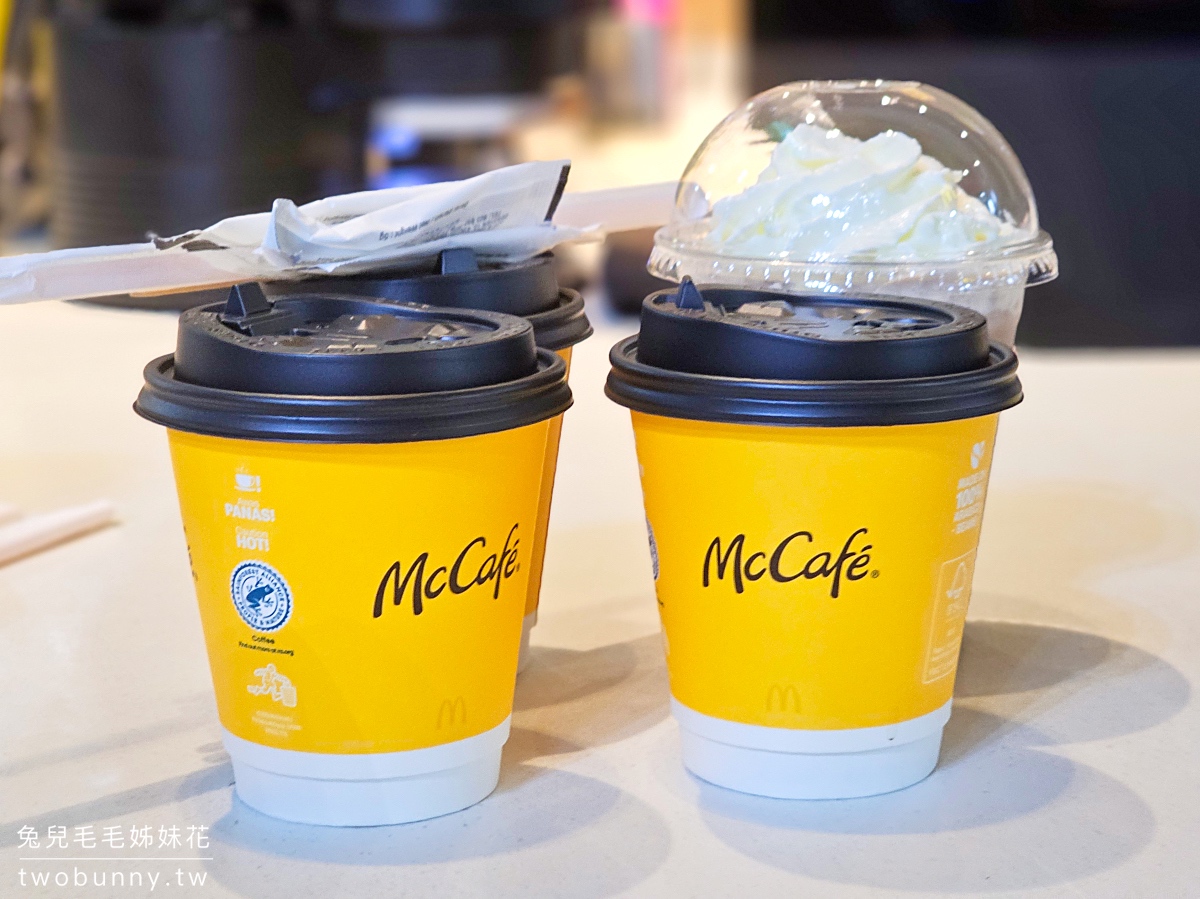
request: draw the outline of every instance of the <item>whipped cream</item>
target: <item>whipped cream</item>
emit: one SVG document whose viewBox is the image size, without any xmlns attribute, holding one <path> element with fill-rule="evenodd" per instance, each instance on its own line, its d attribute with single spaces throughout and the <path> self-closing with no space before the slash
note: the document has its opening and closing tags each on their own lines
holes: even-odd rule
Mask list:
<svg viewBox="0 0 1200 899">
<path fill-rule="evenodd" d="M 925 153 L 917 140 L 899 131 L 886 131 L 864 141 L 814 125 L 800 124 L 777 145 L 756 183 L 740 193 L 715 202 L 706 241 L 717 251 L 751 257 L 790 258 L 811 261 L 854 261 L 949 260 L 992 243 L 1009 242 L 1025 234 L 958 186 L 963 173 L 951 170 Z"/>
</svg>

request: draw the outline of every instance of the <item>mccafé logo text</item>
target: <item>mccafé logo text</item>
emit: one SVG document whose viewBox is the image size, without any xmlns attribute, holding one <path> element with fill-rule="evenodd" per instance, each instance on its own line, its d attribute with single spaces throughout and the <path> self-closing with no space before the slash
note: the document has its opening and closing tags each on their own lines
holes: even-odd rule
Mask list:
<svg viewBox="0 0 1200 899">
<path fill-rule="evenodd" d="M 392 564 L 384 574 L 374 599 L 373 618 L 382 616 L 385 599 L 390 593 L 393 605 L 401 605 L 405 595 L 410 593 L 413 615 L 422 614 L 426 600 L 438 598 L 447 588 L 453 594 L 463 594 L 475 587 L 481 587 L 491 584 L 492 599 L 498 599 L 502 581 L 512 578 L 519 566 L 517 561 L 519 538 L 515 536 L 519 525 L 513 524 L 500 552 L 487 553 L 488 541 L 482 536 L 474 538 L 466 545 L 449 566 L 441 565 L 429 570 L 429 552 L 420 553 L 406 570 L 399 561 Z"/>
<path fill-rule="evenodd" d="M 744 593 L 745 581 L 755 582 L 766 576 L 778 583 L 789 583 L 801 578 L 809 580 L 829 579 L 830 598 L 838 598 L 844 580 L 859 581 L 869 574 L 871 544 L 861 543 L 856 547 L 855 543 L 868 534 L 867 528 L 858 528 L 847 538 L 836 556 L 830 551 L 812 552 L 813 534 L 804 530 L 791 533 L 768 552 L 759 550 L 745 555 L 745 534 L 738 534 L 724 547 L 719 536 L 713 539 L 705 554 L 703 570 L 703 587 L 709 587 L 714 580 L 723 580 L 729 573 L 736 593 Z"/>
</svg>

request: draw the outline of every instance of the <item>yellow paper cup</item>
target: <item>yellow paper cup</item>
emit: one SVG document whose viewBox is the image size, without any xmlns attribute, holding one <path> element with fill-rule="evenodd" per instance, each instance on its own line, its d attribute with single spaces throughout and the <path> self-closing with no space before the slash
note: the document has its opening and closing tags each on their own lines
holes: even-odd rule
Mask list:
<svg viewBox="0 0 1200 899">
<path fill-rule="evenodd" d="M 684 763 L 702 779 L 745 792 L 788 798 L 839 798 L 888 792 L 917 782 L 934 769 L 951 700 L 1000 408 L 1020 401 L 1012 351 L 986 343 L 983 319 L 967 310 L 902 303 L 780 299 L 776 295 L 706 289 L 698 309 L 670 292 L 649 298 L 641 335 L 615 347 L 608 394 L 632 411 L 674 713 L 681 729 Z M 849 364 L 864 372 L 861 379 L 813 377 Z M 962 359 L 982 353 L 983 364 L 955 372 Z M 708 374 L 680 370 L 699 365 L 725 369 Z M 767 379 L 771 366 L 794 377 Z"/>
<path fill-rule="evenodd" d="M 285 300 L 239 316 L 215 306 L 184 313 L 177 354 L 151 363 L 137 411 L 167 427 L 183 519 L 226 748 L 233 759 L 237 793 L 246 804 L 275 817 L 310 823 L 352 825 L 395 823 L 441 815 L 477 802 L 494 789 L 509 726 L 548 434 L 569 401 L 563 361 L 549 351 L 536 351 L 528 323 L 508 316 L 307 297 Z M 241 385 L 207 385 L 217 370 L 245 379 Z M 313 392 L 324 382 L 344 392 L 323 396 Z M 327 364 L 318 373 L 307 369 L 314 357 Z M 362 393 L 372 383 L 388 392 Z"/>
<path fill-rule="evenodd" d="M 537 621 L 552 501 L 562 429 L 563 416 L 558 416 L 550 422 L 543 462 L 536 522 L 532 543 L 532 555 L 521 640 L 518 670 L 522 670 L 529 662 L 529 643 L 532 629 Z M 571 346 L 557 351 L 557 355 L 562 358 L 569 374 L 572 352 Z"/>
<path fill-rule="evenodd" d="M 572 348 L 591 335 L 592 329 L 584 310 L 584 300 L 578 292 L 559 287 L 555 274 L 552 253 L 515 263 L 483 266 L 470 248 L 445 251 L 428 271 L 374 272 L 299 282 L 281 282 L 263 285 L 268 295 L 286 295 L 301 292 L 323 293 L 464 309 L 477 309 L 522 316 L 531 323 L 537 347 L 555 351 L 565 361 L 569 375 Z M 546 447 L 536 529 L 532 538 L 528 593 L 522 636 L 519 671 L 529 662 L 529 638 L 537 619 L 543 568 L 562 425 L 561 417 L 552 421 Z"/>
</svg>

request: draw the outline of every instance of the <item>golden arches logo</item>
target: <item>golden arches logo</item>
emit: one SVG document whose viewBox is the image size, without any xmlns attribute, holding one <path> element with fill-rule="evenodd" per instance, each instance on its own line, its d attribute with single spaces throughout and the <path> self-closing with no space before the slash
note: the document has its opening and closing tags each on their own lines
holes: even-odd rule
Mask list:
<svg viewBox="0 0 1200 899">
<path fill-rule="evenodd" d="M 448 699 L 443 701 L 439 709 L 436 728 L 441 729 L 445 726 L 452 726 L 466 723 L 466 708 L 464 698 L 460 696 L 452 700 Z"/>
<path fill-rule="evenodd" d="M 799 692 L 795 686 L 791 685 L 775 684 L 770 687 L 767 696 L 767 712 L 774 712 L 800 714 L 801 709 L 801 702 Z"/>
</svg>

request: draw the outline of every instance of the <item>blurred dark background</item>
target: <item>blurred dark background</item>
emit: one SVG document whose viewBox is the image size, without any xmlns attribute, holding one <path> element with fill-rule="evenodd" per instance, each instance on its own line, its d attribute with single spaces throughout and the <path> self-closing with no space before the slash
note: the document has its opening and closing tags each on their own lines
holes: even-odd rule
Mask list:
<svg viewBox="0 0 1200 899">
<path fill-rule="evenodd" d="M 536 95 L 559 64 L 555 39 L 573 0 L 419 0 L 17 0 L 7 68 L 15 87 L 35 81 L 39 64 L 47 70 L 45 103 L 49 116 L 49 224 L 52 244 L 67 247 L 142 241 L 148 231 L 167 236 L 232 215 L 265 210 L 277 196 L 302 202 L 372 186 L 367 169 L 374 103 L 388 98 L 477 96 L 508 99 Z M 444 163 L 444 175 L 454 177 L 454 148 L 415 136 L 398 141 L 425 171 Z"/>
<path fill-rule="evenodd" d="M 619 172 L 648 181 L 675 177 L 705 131 L 741 98 L 786 81 L 874 77 L 924 81 L 959 95 L 993 121 L 1016 149 L 1034 187 L 1044 228 L 1053 235 L 1062 266 L 1059 280 L 1030 291 L 1018 336 L 1022 344 L 1050 346 L 1200 346 L 1200 0 L 563 0 L 17 0 L 11 15 L 0 121 L 0 230 L 8 237 L 33 234 L 36 248 L 135 242 L 267 208 L 276 196 L 302 201 L 353 190 L 465 176 L 534 155 L 575 157 L 577 187 L 609 186 L 587 172 Z M 643 271 L 650 233 L 612 239 L 607 264 L 591 272 L 632 309 L 654 284 Z M 726 89 L 710 90 L 699 114 L 681 115 L 677 99 L 714 75 L 725 57 L 740 59 Z M 547 142 L 540 120 L 548 116 L 575 120 L 573 140 Z M 542 138 L 526 140 L 531 122 Z"/>
<path fill-rule="evenodd" d="M 752 89 L 758 91 L 790 80 L 877 77 L 923 81 L 952 92 L 982 111 L 1006 136 L 1023 163 L 1036 193 L 1042 225 L 1054 238 L 1061 265 L 1060 278 L 1029 292 L 1017 339 L 1025 345 L 1200 345 L 1200 48 L 1200 3 L 1177 0 L 843 0 L 837 3 L 756 0 L 753 21 Z"/>
</svg>

